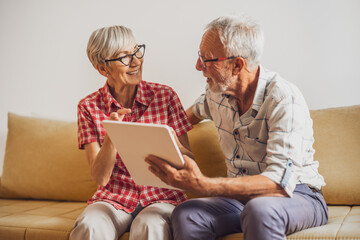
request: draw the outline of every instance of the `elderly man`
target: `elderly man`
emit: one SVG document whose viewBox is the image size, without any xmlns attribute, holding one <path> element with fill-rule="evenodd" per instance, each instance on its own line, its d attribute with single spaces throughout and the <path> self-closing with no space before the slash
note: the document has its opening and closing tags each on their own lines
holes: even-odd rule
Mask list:
<svg viewBox="0 0 360 240">
<path fill-rule="evenodd" d="M 211 119 L 218 128 L 220 144 L 226 158 L 228 177 L 222 178 L 209 178 L 203 175 L 189 153 L 184 152 L 185 166 L 179 171 L 155 156 L 149 156 L 146 160 L 150 165 L 149 169 L 165 182 L 179 188 L 209 196 L 209 198 L 193 199 L 179 205 L 174 211 L 171 217 L 174 239 L 212 239 L 232 233 L 243 232 L 245 239 L 286 239 L 286 235 L 300 230 L 325 224 L 328 218 L 326 204 L 320 190 L 325 184 L 323 178 L 318 172 L 318 162 L 314 161 L 313 136 L 312 122 L 307 105 L 300 91 L 296 86 L 280 77 L 277 73 L 268 70 L 258 63 L 263 47 L 263 34 L 260 26 L 248 16 L 239 17 L 221 17 L 208 24 L 200 45 L 199 56 L 196 66 L 197 70 L 202 71 L 207 80 L 206 91 L 187 112 L 193 125 L 204 119 Z"/>
</svg>

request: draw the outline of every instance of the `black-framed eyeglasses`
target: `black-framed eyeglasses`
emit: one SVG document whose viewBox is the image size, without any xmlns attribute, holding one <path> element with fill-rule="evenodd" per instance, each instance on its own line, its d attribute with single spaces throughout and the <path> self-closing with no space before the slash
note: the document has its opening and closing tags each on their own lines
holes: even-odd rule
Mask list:
<svg viewBox="0 0 360 240">
<path fill-rule="evenodd" d="M 138 45 L 138 49 L 132 54 L 129 54 L 115 59 L 111 59 L 105 60 L 105 62 L 118 61 L 119 61 L 126 66 L 128 66 L 132 63 L 134 56 L 138 59 L 139 59 L 143 58 L 145 51 L 145 44 L 141 44 L 143 45 Z"/>
<path fill-rule="evenodd" d="M 198 56 L 200 60 L 200 61 L 202 64 L 204 69 L 206 69 L 206 62 L 214 62 L 227 60 L 232 59 L 239 57 L 239 56 L 224 57 L 222 58 L 206 59 L 204 59 L 201 55 L 199 50 L 198 52 Z"/>
</svg>

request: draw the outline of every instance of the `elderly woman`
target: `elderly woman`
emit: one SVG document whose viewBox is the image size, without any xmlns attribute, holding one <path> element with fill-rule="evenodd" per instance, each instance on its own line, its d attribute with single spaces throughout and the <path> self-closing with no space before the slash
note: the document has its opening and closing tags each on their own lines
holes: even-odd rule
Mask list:
<svg viewBox="0 0 360 240">
<path fill-rule="evenodd" d="M 80 149 L 85 149 L 89 164 L 91 175 L 98 185 L 98 189 L 88 202 L 88 206 L 76 221 L 74 230 L 71 234 L 71 239 L 99 239 L 104 240 L 108 239 L 117 240 L 125 231 L 130 231 L 130 239 L 171 239 L 171 231 L 169 225 L 169 218 L 175 206 L 186 200 L 186 195 L 180 191 L 141 185 L 137 185 L 132 179 L 100 122 L 107 119 L 121 121 L 166 124 L 173 128 L 182 144 L 188 146 L 187 133 L 192 127 L 175 92 L 168 86 L 142 81 L 142 67 L 144 59 L 145 45 L 137 44 L 131 30 L 123 26 L 113 26 L 99 29 L 93 32 L 88 42 L 87 53 L 90 60 L 99 73 L 107 78 L 106 84 L 100 89 L 81 100 L 78 105 L 78 141 Z"/>
</svg>

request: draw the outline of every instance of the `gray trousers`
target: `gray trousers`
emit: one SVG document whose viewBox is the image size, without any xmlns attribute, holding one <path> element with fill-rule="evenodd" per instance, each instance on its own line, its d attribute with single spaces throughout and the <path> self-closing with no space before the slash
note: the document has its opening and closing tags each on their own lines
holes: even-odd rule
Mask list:
<svg viewBox="0 0 360 240">
<path fill-rule="evenodd" d="M 110 204 L 106 202 L 97 202 L 88 206 L 77 219 L 73 230 L 70 237 L 73 240 L 116 240 L 125 232 L 130 231 L 129 240 L 157 240 L 161 239 L 168 240 L 172 239 L 170 225 L 170 216 L 175 206 L 167 203 L 155 203 L 143 208 L 139 204 L 135 211 L 131 214 L 125 212 L 121 210 L 117 210 Z"/>
<path fill-rule="evenodd" d="M 304 229 L 326 224 L 328 219 L 327 206 L 321 193 L 314 192 L 305 184 L 297 185 L 292 198 L 286 197 L 261 197 L 250 200 L 246 204 L 234 199 L 218 197 L 212 198 L 191 199 L 179 205 L 173 212 L 171 219 L 174 240 L 192 240 L 205 239 L 209 240 L 229 234 L 243 232 L 245 240 L 269 240 L 286 239 L 286 235 Z"/>
</svg>

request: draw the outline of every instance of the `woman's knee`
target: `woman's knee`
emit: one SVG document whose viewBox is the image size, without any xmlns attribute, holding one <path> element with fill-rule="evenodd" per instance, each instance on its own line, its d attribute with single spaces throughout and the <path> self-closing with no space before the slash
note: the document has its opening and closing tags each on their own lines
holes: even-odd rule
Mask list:
<svg viewBox="0 0 360 240">
<path fill-rule="evenodd" d="M 170 216 L 174 208 L 174 206 L 170 204 L 164 203 L 157 203 L 159 204 L 154 204 L 147 207 L 142 210 L 135 218 L 132 223 L 130 231 L 130 239 L 171 239 Z"/>
<path fill-rule="evenodd" d="M 118 235 L 126 231 L 131 222 L 132 218 L 125 213 L 117 213 L 118 210 L 114 210 L 112 206 L 106 203 L 95 203 L 88 206 L 84 211 L 78 218 L 75 223 L 74 229 L 71 234 L 71 239 L 116 239 Z"/>
</svg>

